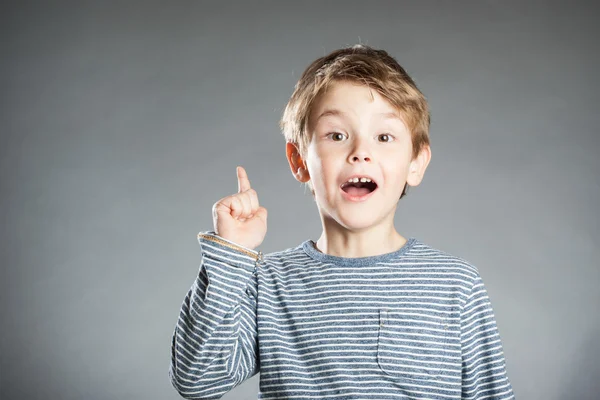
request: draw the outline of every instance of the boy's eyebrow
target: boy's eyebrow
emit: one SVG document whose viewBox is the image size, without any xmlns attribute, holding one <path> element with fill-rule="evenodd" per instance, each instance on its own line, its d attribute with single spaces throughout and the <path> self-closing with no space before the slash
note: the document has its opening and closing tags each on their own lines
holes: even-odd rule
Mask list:
<svg viewBox="0 0 600 400">
<path fill-rule="evenodd" d="M 386 112 L 384 113 L 379 113 L 386 119 L 397 119 L 401 121 L 403 121 L 403 120 L 399 113 L 395 112 Z"/>
<path fill-rule="evenodd" d="M 316 118 L 315 122 L 324 117 L 329 116 L 343 116 L 346 114 L 345 113 L 339 110 L 335 109 L 326 109 Z"/>
</svg>

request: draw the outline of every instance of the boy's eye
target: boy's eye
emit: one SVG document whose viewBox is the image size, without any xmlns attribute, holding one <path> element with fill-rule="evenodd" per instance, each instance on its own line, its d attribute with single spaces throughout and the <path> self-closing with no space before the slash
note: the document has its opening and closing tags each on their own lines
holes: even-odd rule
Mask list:
<svg viewBox="0 0 600 400">
<path fill-rule="evenodd" d="M 330 136 L 332 140 L 337 141 L 342 141 L 345 139 L 345 135 L 341 133 L 335 132 L 331 133 L 328 135 Z"/>
<path fill-rule="evenodd" d="M 378 137 L 379 141 L 382 142 L 390 142 L 394 140 L 392 136 L 388 134 L 380 134 Z"/>
</svg>

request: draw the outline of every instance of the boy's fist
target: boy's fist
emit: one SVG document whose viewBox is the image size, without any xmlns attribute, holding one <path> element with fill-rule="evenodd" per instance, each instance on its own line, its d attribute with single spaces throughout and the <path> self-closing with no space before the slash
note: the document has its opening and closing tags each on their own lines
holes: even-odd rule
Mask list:
<svg viewBox="0 0 600 400">
<path fill-rule="evenodd" d="M 218 235 L 237 244 L 250 249 L 255 249 L 261 244 L 266 234 L 267 228 L 267 210 L 259 205 L 257 194 L 251 187 L 246 171 L 243 167 L 237 167 L 238 193 L 224 198 L 215 203 L 212 210 L 214 229 Z"/>
</svg>

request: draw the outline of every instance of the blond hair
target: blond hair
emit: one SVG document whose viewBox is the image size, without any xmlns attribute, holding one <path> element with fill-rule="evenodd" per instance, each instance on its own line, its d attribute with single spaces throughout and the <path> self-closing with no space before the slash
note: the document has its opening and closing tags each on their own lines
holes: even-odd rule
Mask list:
<svg viewBox="0 0 600 400">
<path fill-rule="evenodd" d="M 280 126 L 287 141 L 296 144 L 300 153 L 304 156 L 310 139 L 307 129 L 311 109 L 316 99 L 336 81 L 347 81 L 363 84 L 375 90 L 393 106 L 398 110 L 411 135 L 413 147 L 413 159 L 417 156 L 423 147 L 429 144 L 429 133 L 430 115 L 427 101 L 412 79 L 393 57 L 383 50 L 377 50 L 364 45 L 356 45 L 351 47 L 337 50 L 316 60 L 306 69 L 297 83 L 280 121 Z"/>
</svg>

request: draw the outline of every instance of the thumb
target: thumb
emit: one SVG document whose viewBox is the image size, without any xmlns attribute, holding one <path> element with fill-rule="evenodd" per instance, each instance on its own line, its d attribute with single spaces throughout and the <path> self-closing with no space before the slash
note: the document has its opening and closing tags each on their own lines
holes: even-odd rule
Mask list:
<svg viewBox="0 0 600 400">
<path fill-rule="evenodd" d="M 268 213 L 266 208 L 261 206 L 262 207 L 259 207 L 255 213 L 255 217 L 257 217 L 266 223 L 267 219 Z"/>
</svg>

